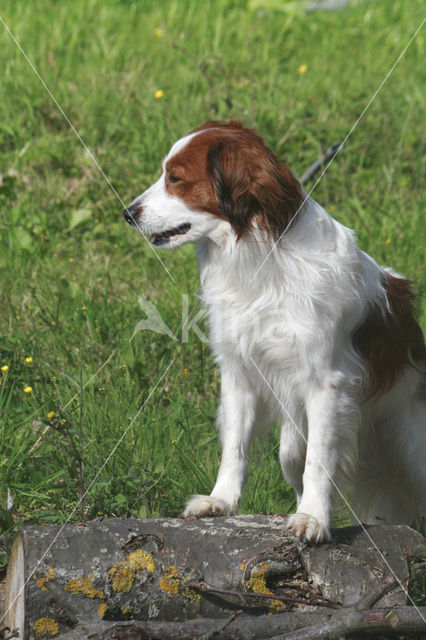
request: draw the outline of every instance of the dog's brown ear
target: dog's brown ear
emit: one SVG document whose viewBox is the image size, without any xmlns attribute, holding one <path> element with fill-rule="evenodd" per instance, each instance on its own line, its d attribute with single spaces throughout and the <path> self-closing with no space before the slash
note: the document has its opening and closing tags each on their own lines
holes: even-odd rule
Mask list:
<svg viewBox="0 0 426 640">
<path fill-rule="evenodd" d="M 239 238 L 250 231 L 254 219 L 277 240 L 289 226 L 303 201 L 303 195 L 299 184 L 288 169 L 280 162 L 257 135 L 247 130 L 243 130 L 243 136 L 247 132 L 246 139 L 240 136 L 223 139 L 210 147 L 208 154 L 208 170 L 212 179 L 219 210 L 229 221 Z"/>
</svg>

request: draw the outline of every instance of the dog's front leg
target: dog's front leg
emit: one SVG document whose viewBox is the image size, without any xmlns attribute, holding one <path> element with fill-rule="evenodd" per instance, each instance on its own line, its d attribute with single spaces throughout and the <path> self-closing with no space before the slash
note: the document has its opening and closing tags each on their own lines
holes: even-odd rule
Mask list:
<svg viewBox="0 0 426 640">
<path fill-rule="evenodd" d="M 312 542 L 320 542 L 331 538 L 332 515 L 333 505 L 336 489 L 342 490 L 344 482 L 351 477 L 357 456 L 357 436 L 359 420 L 359 411 L 356 403 L 333 382 L 326 382 L 323 388 L 312 393 L 306 403 L 308 423 L 308 437 L 305 464 L 303 476 L 303 492 L 296 513 L 288 518 L 288 527 L 295 535 Z"/>
<path fill-rule="evenodd" d="M 236 513 L 241 496 L 242 489 L 247 473 L 247 465 L 250 442 L 255 420 L 256 408 L 256 398 L 247 380 L 233 372 L 223 369 L 221 383 L 221 403 L 218 416 L 218 425 L 220 432 L 222 447 L 222 458 L 216 483 L 210 496 L 198 495 L 192 496 L 183 513 L 184 517 L 191 515 L 197 516 L 226 515 Z"/>
</svg>

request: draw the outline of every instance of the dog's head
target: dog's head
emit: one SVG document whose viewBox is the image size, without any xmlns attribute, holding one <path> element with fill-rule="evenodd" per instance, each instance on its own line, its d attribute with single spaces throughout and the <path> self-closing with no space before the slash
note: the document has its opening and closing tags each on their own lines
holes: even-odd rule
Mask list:
<svg viewBox="0 0 426 640">
<path fill-rule="evenodd" d="M 162 163 L 163 172 L 158 181 L 134 200 L 124 212 L 125 221 L 150 235 L 152 244 L 157 247 L 172 248 L 210 236 L 220 223 L 227 222 L 239 238 L 248 234 L 254 227 L 261 228 L 276 239 L 286 230 L 303 202 L 301 187 L 286 166 L 281 163 L 258 135 L 232 120 L 229 124 L 208 122 L 175 143 Z"/>
</svg>

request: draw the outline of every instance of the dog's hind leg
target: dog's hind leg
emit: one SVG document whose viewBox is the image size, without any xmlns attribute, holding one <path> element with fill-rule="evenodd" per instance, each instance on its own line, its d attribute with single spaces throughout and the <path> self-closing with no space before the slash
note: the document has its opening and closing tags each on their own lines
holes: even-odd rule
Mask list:
<svg viewBox="0 0 426 640">
<path fill-rule="evenodd" d="M 425 462 L 426 440 L 425 405 L 419 400 L 413 399 L 409 406 L 394 402 L 389 398 L 387 402 L 388 412 L 382 415 L 374 424 L 360 444 L 360 462 L 353 493 L 352 500 L 355 513 L 364 522 L 370 524 L 384 522 L 406 524 L 421 527 L 426 524 L 426 466 Z"/>
</svg>

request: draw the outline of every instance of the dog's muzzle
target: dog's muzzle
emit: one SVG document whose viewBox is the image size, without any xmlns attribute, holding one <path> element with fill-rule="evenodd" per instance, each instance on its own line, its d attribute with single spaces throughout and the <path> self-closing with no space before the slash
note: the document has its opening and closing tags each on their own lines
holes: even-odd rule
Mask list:
<svg viewBox="0 0 426 640">
<path fill-rule="evenodd" d="M 140 207 L 136 205 L 130 205 L 130 206 L 125 209 L 124 208 L 123 214 L 124 218 L 129 225 L 133 226 L 137 226 L 137 219 L 138 215 L 140 212 Z"/>
</svg>

